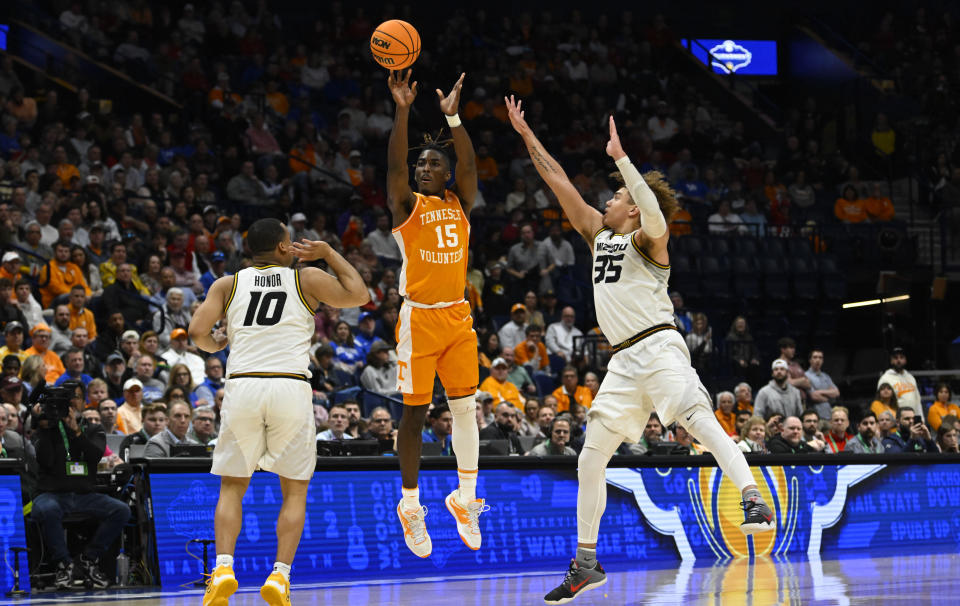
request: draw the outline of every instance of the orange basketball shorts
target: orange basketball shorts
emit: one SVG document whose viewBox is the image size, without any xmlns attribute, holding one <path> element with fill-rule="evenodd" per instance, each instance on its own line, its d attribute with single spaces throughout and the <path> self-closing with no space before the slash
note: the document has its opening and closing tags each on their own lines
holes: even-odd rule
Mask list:
<svg viewBox="0 0 960 606">
<path fill-rule="evenodd" d="M 438 375 L 449 397 L 460 397 L 473 394 L 479 382 L 477 344 L 469 303 L 464 302 L 447 307 L 436 309 L 426 309 L 404 304 L 401 308 L 396 328 L 398 367 L 397 390 L 404 394 L 404 404 L 417 405 L 428 404 L 432 398 L 435 375 Z"/>
</svg>

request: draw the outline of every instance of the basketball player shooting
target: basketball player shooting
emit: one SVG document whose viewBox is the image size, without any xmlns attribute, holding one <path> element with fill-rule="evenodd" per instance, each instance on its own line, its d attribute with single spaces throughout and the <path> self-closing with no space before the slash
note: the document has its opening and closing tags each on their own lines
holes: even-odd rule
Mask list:
<svg viewBox="0 0 960 606">
<path fill-rule="evenodd" d="M 304 526 L 307 489 L 316 466 L 315 427 L 309 369 L 309 350 L 314 330 L 314 311 L 321 302 L 340 308 L 364 305 L 370 297 L 358 271 L 327 244 L 318 240 L 292 243 L 286 225 L 275 219 L 262 219 L 252 223 L 245 238 L 253 254 L 254 265 L 215 282 L 190 322 L 189 335 L 200 349 L 213 353 L 231 344 L 220 431 L 210 472 L 221 477 L 220 495 L 215 512 L 216 566 L 208 582 L 202 606 L 225 606 L 238 585 L 233 568 L 233 555 L 242 524 L 242 500 L 254 471 L 257 467 L 278 474 L 283 500 L 276 524 L 277 548 L 275 567 L 260 590 L 262 598 L 272 606 L 290 606 L 290 570 Z M 301 261 L 325 260 L 337 278 L 318 268 L 291 269 L 296 255 Z M 227 334 L 215 326 L 224 316 L 227 320 Z"/>
<path fill-rule="evenodd" d="M 594 260 L 594 298 L 598 322 L 605 336 L 614 345 L 608 371 L 590 409 L 584 446 L 578 460 L 577 551 L 562 584 L 544 596 L 547 604 L 565 604 L 584 591 L 606 584 L 606 576 L 595 555 L 599 526 L 606 502 L 605 468 L 621 442 L 637 442 L 652 411 L 666 424 L 676 421 L 711 451 L 724 474 L 741 490 L 746 517 L 740 528 L 746 535 L 775 529 L 774 514 L 762 499 L 743 454 L 722 429 L 712 411 L 711 400 L 690 362 L 690 356 L 684 341 L 673 322 L 673 306 L 666 293 L 669 275 L 668 222 L 678 205 L 674 193 L 658 171 L 641 175 L 623 151 L 612 115 L 609 122 L 610 138 L 605 151 L 613 158 L 624 184 L 607 203 L 602 214 L 583 200 L 557 161 L 549 155 L 525 121 L 520 102 L 511 97 L 506 102 L 511 123 L 522 138 L 538 172 L 555 194 L 572 225 L 592 247 Z"/>
<path fill-rule="evenodd" d="M 393 232 L 403 258 L 398 278 L 400 295 L 404 297 L 397 325 L 398 389 L 403 395 L 404 406 L 396 440 L 402 479 L 402 497 L 397 509 L 407 547 L 418 557 L 427 558 L 433 550 L 424 519 L 428 511 L 419 501 L 418 479 L 424 421 L 432 397 L 435 375 L 440 376 L 453 418 L 452 445 L 457 459 L 459 487 L 445 498 L 446 507 L 455 520 L 460 537 L 470 550 L 478 550 L 482 544 L 478 516 L 488 508 L 476 495 L 479 447 L 475 394 L 478 383 L 477 346 L 470 305 L 464 299 L 470 214 L 478 189 L 474 148 L 457 112 L 465 74 L 461 75 L 448 95 L 437 89 L 440 107 L 450 127 L 457 159 L 454 191 L 445 187 L 451 176 L 451 162 L 441 146 L 430 144 L 420 153 L 415 166 L 416 193 L 410 189 L 408 163 L 408 116 L 417 92 L 417 82 L 410 86 L 411 69 L 403 76 L 399 70 L 391 72 L 388 83 L 397 108 L 388 146 L 387 200 L 393 219 Z"/>
</svg>

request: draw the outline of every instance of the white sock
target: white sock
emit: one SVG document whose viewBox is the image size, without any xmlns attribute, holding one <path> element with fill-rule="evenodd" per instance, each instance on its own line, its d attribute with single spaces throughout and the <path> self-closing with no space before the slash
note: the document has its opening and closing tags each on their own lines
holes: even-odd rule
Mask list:
<svg viewBox="0 0 960 606">
<path fill-rule="evenodd" d="M 452 445 L 457 460 L 459 483 L 458 497 L 463 505 L 476 499 L 476 488 L 479 452 L 479 429 L 476 422 L 476 403 L 474 395 L 449 400 L 448 405 L 453 416 L 452 429 Z"/>
<path fill-rule="evenodd" d="M 610 459 L 625 437 L 610 431 L 600 423 L 589 423 L 586 432 L 585 443 L 578 460 L 577 531 L 578 544 L 597 544 L 600 522 L 605 509 L 607 493 L 606 489 L 605 470 Z"/>
<path fill-rule="evenodd" d="M 714 457 L 722 471 L 737 487 L 741 492 L 747 486 L 756 484 L 743 453 L 721 427 L 715 416 L 710 412 L 705 412 L 692 421 L 683 424 L 689 433 L 708 449 Z"/>
<path fill-rule="evenodd" d="M 227 567 L 232 567 L 234 559 L 232 555 L 226 554 L 217 554 L 216 559 L 216 567 L 224 566 Z"/>
<path fill-rule="evenodd" d="M 290 573 L 291 565 L 276 561 L 273 568 L 273 572 L 279 572 L 284 578 L 288 583 L 290 579 Z"/>
<path fill-rule="evenodd" d="M 402 496 L 401 507 L 407 511 L 420 511 L 421 507 L 419 500 L 419 491 L 418 487 L 412 488 L 401 487 Z"/>
</svg>

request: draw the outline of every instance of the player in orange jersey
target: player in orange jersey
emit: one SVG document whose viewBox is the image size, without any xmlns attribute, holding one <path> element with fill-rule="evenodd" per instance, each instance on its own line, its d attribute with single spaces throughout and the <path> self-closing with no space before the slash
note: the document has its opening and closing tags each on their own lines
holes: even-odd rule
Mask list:
<svg viewBox="0 0 960 606">
<path fill-rule="evenodd" d="M 452 443 L 458 466 L 459 487 L 447 496 L 444 503 L 455 519 L 461 540 L 472 550 L 480 549 L 481 539 L 478 516 L 488 508 L 475 494 L 479 451 L 479 433 L 475 418 L 475 394 L 478 383 L 478 355 L 469 302 L 464 300 L 470 226 L 468 218 L 478 191 L 476 160 L 472 143 L 457 114 L 465 74 L 461 75 L 448 95 L 437 89 L 441 109 L 450 127 L 457 159 L 455 189 L 445 188 L 451 176 L 451 162 L 440 146 L 430 145 L 420 153 L 415 166 L 416 193 L 410 189 L 408 161 L 408 113 L 417 93 L 417 83 L 410 84 L 411 72 L 392 71 L 388 83 L 397 108 L 388 148 L 387 201 L 393 217 L 393 233 L 402 254 L 402 265 L 398 277 L 400 294 L 404 297 L 397 324 L 398 390 L 403 393 L 404 409 L 396 440 L 402 476 L 402 497 L 397 509 L 408 548 L 419 557 L 429 557 L 433 547 L 423 519 L 428 511 L 419 502 L 418 478 L 424 422 L 437 374 L 445 389 L 453 418 Z"/>
</svg>

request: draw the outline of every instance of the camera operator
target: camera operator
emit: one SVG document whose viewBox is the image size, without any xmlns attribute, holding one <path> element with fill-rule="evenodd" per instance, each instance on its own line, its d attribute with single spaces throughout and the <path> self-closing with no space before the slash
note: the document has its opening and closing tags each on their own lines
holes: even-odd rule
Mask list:
<svg viewBox="0 0 960 606">
<path fill-rule="evenodd" d="M 80 585 L 97 588 L 106 588 L 110 583 L 97 564 L 99 558 L 119 536 L 131 513 L 128 504 L 96 492 L 97 465 L 105 452 L 106 440 L 101 425 L 80 424 L 78 408 L 83 408 L 82 395 L 77 408 L 71 404 L 83 387 L 70 381 L 59 388 L 41 388 L 32 410 L 32 425 L 37 428 L 34 438 L 39 468 L 38 493 L 33 501 L 31 517 L 39 524 L 44 544 L 50 555 L 49 559 L 56 567 L 56 588 Z M 70 513 L 82 513 L 95 517 L 99 522 L 96 532 L 75 563 L 70 557 L 61 520 Z"/>
</svg>

